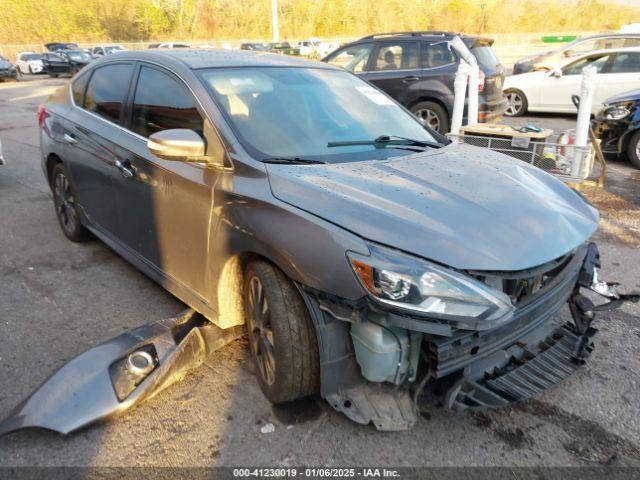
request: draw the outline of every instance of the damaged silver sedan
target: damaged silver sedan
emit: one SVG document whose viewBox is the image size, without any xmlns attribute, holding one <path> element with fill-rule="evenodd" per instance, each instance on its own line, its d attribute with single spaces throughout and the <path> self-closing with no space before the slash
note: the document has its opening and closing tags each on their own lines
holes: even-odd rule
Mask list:
<svg viewBox="0 0 640 480">
<path fill-rule="evenodd" d="M 43 168 L 53 192 L 55 210 L 63 232 L 72 241 L 84 240 L 92 233 L 223 331 L 245 325 L 260 387 L 269 400 L 277 404 L 317 393 L 352 420 L 384 430 L 408 429 L 415 423 L 418 396 L 429 389 L 452 409 L 499 407 L 537 395 L 563 380 L 583 364 L 593 349 L 595 312 L 638 297 L 621 295 L 598 277 L 599 254 L 590 238 L 598 225 L 598 213 L 583 197 L 543 171 L 489 150 L 452 143 L 424 126 L 395 101 L 352 74 L 324 64 L 280 56 L 238 51 L 127 52 L 95 61 L 39 110 Z M 112 388 L 104 408 L 83 410 L 83 422 L 66 417 L 56 421 L 30 409 L 32 421 L 15 422 L 31 404 L 27 401 L 0 430 L 37 425 L 65 432 L 111 414 L 138 398 L 148 398 L 177 361 L 170 356 L 191 333 L 165 334 L 168 349 L 157 344 L 158 328 L 148 328 L 119 341 L 84 363 L 83 376 L 97 375 Z M 95 402 L 96 393 L 84 384 L 74 402 Z M 607 298 L 599 307 L 582 293 L 588 288 Z M 44 384 L 63 390 L 65 375 Z M 574 319 L 564 318 L 559 309 L 568 304 Z M 200 350 L 206 352 L 206 335 L 198 334 Z M 165 333 L 187 321 L 175 321 L 161 330 Z M 191 328 L 206 328 L 199 320 Z"/>
</svg>

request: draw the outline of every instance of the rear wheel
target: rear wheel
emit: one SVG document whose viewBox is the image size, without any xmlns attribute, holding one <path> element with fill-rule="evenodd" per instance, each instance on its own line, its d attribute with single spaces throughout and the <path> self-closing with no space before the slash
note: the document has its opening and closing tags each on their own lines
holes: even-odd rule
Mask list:
<svg viewBox="0 0 640 480">
<path fill-rule="evenodd" d="M 629 160 L 632 165 L 636 168 L 640 169 L 640 131 L 637 131 L 631 138 L 628 143 L 626 152 Z"/>
<path fill-rule="evenodd" d="M 449 116 L 445 109 L 438 103 L 431 101 L 426 101 L 424 102 L 420 102 L 412 106 L 411 111 L 423 124 L 429 126 L 438 133 L 445 134 L 449 132 Z"/>
<path fill-rule="evenodd" d="M 504 114 L 509 117 L 519 117 L 523 115 L 527 112 L 528 105 L 526 97 L 523 92 L 515 89 L 505 90 L 505 94 L 507 101 L 507 108 Z"/>
<path fill-rule="evenodd" d="M 78 242 L 86 240 L 89 236 L 88 230 L 81 224 L 75 191 L 67 171 L 62 163 L 57 163 L 53 169 L 52 174 L 52 185 L 54 204 L 57 218 L 63 232 L 71 241 Z"/>
<path fill-rule="evenodd" d="M 279 270 L 266 261 L 254 261 L 246 268 L 244 285 L 245 315 L 252 358 L 256 367 L 259 385 L 266 397 L 273 403 L 282 403 L 317 393 L 319 389 L 319 360 L 315 329 L 306 306 L 292 282 Z"/>
</svg>

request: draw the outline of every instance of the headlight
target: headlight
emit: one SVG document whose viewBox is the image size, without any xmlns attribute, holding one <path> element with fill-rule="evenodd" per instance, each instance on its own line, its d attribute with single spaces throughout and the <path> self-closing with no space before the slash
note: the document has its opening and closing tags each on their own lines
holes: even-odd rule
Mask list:
<svg viewBox="0 0 640 480">
<path fill-rule="evenodd" d="M 631 112 L 629 108 L 630 108 L 633 102 L 622 102 L 624 103 L 605 105 L 603 113 L 603 119 L 606 120 L 614 120 L 612 121 L 620 120 L 629 116 Z"/>
<path fill-rule="evenodd" d="M 449 322 L 459 328 L 484 330 L 505 322 L 511 318 L 515 309 L 507 295 L 502 292 L 495 290 L 468 276 L 447 268 L 380 246 L 369 244 L 370 256 L 347 252 L 350 263 L 360 283 L 373 298 L 379 302 L 435 319 Z"/>
</svg>

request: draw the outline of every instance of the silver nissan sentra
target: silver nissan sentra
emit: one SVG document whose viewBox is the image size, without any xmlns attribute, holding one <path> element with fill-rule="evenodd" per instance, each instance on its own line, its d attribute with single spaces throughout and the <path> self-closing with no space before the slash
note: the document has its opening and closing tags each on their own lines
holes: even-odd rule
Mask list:
<svg viewBox="0 0 640 480">
<path fill-rule="evenodd" d="M 568 377 L 593 350 L 595 305 L 581 292 L 591 288 L 610 300 L 604 308 L 615 307 L 622 298 L 607 284 L 598 279 L 599 254 L 589 239 L 598 226 L 598 212 L 579 194 L 541 170 L 490 150 L 454 143 L 425 127 L 394 100 L 353 74 L 325 64 L 285 56 L 238 51 L 168 50 L 155 52 L 124 52 L 93 62 L 38 110 L 43 171 L 51 186 L 56 214 L 63 232 L 72 242 L 95 236 L 203 316 L 223 329 L 245 324 L 260 387 L 271 402 L 279 403 L 318 393 L 352 420 L 386 430 L 409 429 L 416 420 L 416 402 L 422 391 L 432 391 L 451 409 L 499 407 L 537 395 Z M 569 303 L 573 321 L 560 308 Z"/>
</svg>

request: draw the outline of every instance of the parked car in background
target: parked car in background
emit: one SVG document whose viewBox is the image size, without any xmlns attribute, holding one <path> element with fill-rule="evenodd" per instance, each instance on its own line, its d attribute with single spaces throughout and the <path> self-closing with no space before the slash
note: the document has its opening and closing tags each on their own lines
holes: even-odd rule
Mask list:
<svg viewBox="0 0 640 480">
<path fill-rule="evenodd" d="M 65 50 L 59 52 L 62 57 L 67 61 L 69 70 L 68 73 L 72 75 L 76 74 L 83 68 L 92 62 L 94 58 L 91 54 L 83 50 Z"/>
<path fill-rule="evenodd" d="M 58 50 L 57 53 L 46 53 L 42 54 L 43 72 L 49 74 L 50 77 L 55 78 L 61 75 L 69 73 L 69 64 L 65 57 L 61 54 L 62 50 Z"/>
<path fill-rule="evenodd" d="M 240 49 L 242 50 L 259 51 L 269 51 L 270 48 L 268 44 L 255 42 L 246 42 L 248 43 L 243 43 L 240 45 Z"/>
<path fill-rule="evenodd" d="M 74 43 L 51 42 L 44 45 L 46 49 L 50 52 L 55 52 L 59 50 L 76 49 L 80 48 L 76 45 L 78 44 Z"/>
<path fill-rule="evenodd" d="M 286 41 L 282 42 L 272 42 L 268 44 L 269 50 L 274 53 L 292 55 L 300 55 L 299 49 L 291 46 L 289 42 Z"/>
<path fill-rule="evenodd" d="M 0 82 L 8 80 L 17 80 L 18 73 L 16 67 L 7 59 L 1 56 L 0 57 Z"/>
<path fill-rule="evenodd" d="M 38 74 L 43 72 L 44 67 L 42 60 L 42 55 L 34 52 L 22 52 L 17 55 L 16 67 L 19 73 L 24 74 Z"/>
<path fill-rule="evenodd" d="M 184 43 L 164 42 L 165 43 L 160 43 L 156 48 L 164 49 L 181 48 L 190 48 L 190 45 Z"/>
<path fill-rule="evenodd" d="M 297 42 L 293 47 L 299 50 L 299 54 L 305 56 L 319 58 L 323 58 L 337 48 L 340 45 L 333 43 L 325 42 L 317 38 L 310 38 L 310 39 Z"/>
<path fill-rule="evenodd" d="M 579 57 L 591 52 L 595 51 L 624 48 L 629 47 L 640 47 L 640 34 L 604 34 L 580 38 L 557 49 L 525 57 L 517 61 L 514 65 L 513 74 L 519 74 L 537 70 L 553 70 L 558 68 L 567 63 L 570 59 Z"/>
<path fill-rule="evenodd" d="M 601 147 L 604 153 L 613 154 L 627 158 L 636 168 L 640 169 L 640 89 L 635 89 L 606 99 L 602 108 L 596 115 L 593 126 L 596 135 L 601 141 Z"/>
<path fill-rule="evenodd" d="M 506 116 L 520 116 L 528 112 L 544 112 L 577 113 L 571 97 L 580 93 L 583 67 L 594 66 L 597 70 L 592 110 L 594 114 L 601 109 L 606 98 L 637 87 L 640 82 L 640 47 L 635 48 L 615 49 L 592 52 L 574 60 L 559 68 L 549 71 L 538 71 L 506 77 L 504 88 L 508 103 Z"/>
<path fill-rule="evenodd" d="M 368 36 L 343 46 L 326 57 L 322 61 L 347 69 L 359 75 L 390 95 L 407 108 L 425 124 L 439 132 L 448 133 L 453 109 L 455 76 L 459 63 L 459 58 L 451 49 L 449 43 L 457 34 L 449 32 L 402 32 Z M 480 67 L 479 104 L 479 122 L 486 122 L 499 119 L 506 108 L 506 101 L 503 95 L 502 86 L 505 77 L 504 69 L 491 49 L 492 39 L 462 34 L 461 38 L 476 58 Z"/>
<path fill-rule="evenodd" d="M 417 422 L 417 398 L 424 389 L 450 409 L 501 407 L 536 396 L 567 378 L 591 355 L 596 329 L 589 328 L 595 309 L 580 292 L 584 286 L 614 297 L 606 283 L 598 282 L 599 253 L 590 238 L 598 226 L 599 212 L 580 195 L 538 168 L 488 149 L 452 142 L 426 128 L 397 102 L 348 71 L 295 57 L 194 49 L 189 55 L 167 50 L 125 53 L 97 60 L 38 109 L 38 120 L 43 174 L 51 188 L 54 210 L 62 231 L 72 242 L 88 238 L 89 231 L 168 290 L 223 329 L 245 324 L 257 380 L 266 398 L 277 404 L 320 393 L 333 407 L 355 421 L 384 430 L 406 430 Z M 123 364 L 129 353 L 126 347 L 101 350 L 103 365 Z M 150 368 L 126 383 L 117 375 L 99 377 L 116 386 L 144 383 Z M 570 324 L 568 302 L 575 319 Z M 45 427 L 46 414 L 37 416 Z"/>
<path fill-rule="evenodd" d="M 90 52 L 94 57 L 98 57 L 115 53 L 126 50 L 122 45 L 111 44 L 109 45 L 96 45 L 91 48 Z"/>
</svg>

